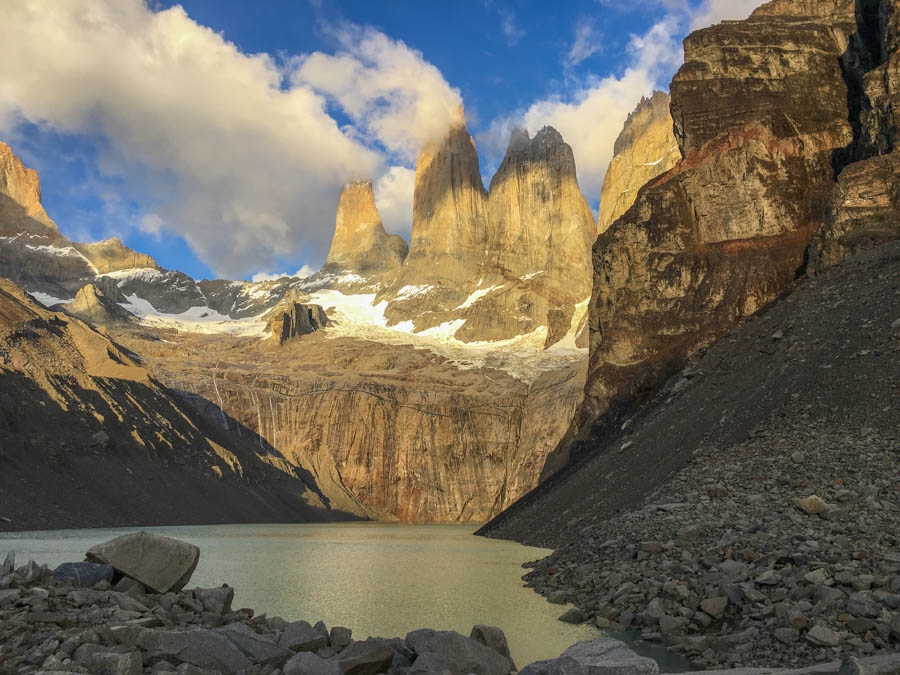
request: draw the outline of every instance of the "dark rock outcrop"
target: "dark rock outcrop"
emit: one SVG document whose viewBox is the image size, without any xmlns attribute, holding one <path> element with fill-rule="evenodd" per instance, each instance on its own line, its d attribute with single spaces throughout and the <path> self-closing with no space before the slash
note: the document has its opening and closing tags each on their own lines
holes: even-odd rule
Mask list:
<svg viewBox="0 0 900 675">
<path fill-rule="evenodd" d="M 280 344 L 287 340 L 309 334 L 326 327 L 330 324 L 323 308 L 319 305 L 294 302 L 289 302 L 278 306 L 273 310 L 268 325 L 272 338 Z"/>
</svg>

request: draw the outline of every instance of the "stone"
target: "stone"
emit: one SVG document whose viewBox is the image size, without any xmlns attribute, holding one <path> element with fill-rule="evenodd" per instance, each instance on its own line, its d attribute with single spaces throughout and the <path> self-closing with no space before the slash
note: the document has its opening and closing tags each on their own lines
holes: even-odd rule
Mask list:
<svg viewBox="0 0 900 675">
<path fill-rule="evenodd" d="M 135 579 L 156 593 L 164 593 L 181 590 L 188 582 L 198 562 L 200 551 L 196 546 L 160 535 L 144 532 L 140 532 L 121 536 L 93 547 L 87 553 L 88 559 L 112 565 L 119 572 Z"/>
<path fill-rule="evenodd" d="M 228 586 L 207 589 L 197 588 L 191 591 L 192 596 L 200 602 L 204 611 L 211 612 L 218 615 L 223 615 L 231 612 L 231 606 L 234 596 L 234 589 Z"/>
<path fill-rule="evenodd" d="M 259 665 L 279 667 L 286 663 L 293 654 L 292 650 L 287 649 L 275 644 L 274 640 L 258 633 L 248 625 L 240 623 L 234 623 L 218 630 L 219 634 L 224 636 L 254 663 Z"/>
<path fill-rule="evenodd" d="M 841 634 L 831 629 L 825 624 L 821 622 L 817 622 L 807 633 L 805 637 L 808 641 L 818 645 L 830 647 L 835 647 L 841 644 L 842 640 Z"/>
<path fill-rule="evenodd" d="M 473 626 L 469 638 L 493 650 L 502 656 L 506 658 L 512 663 L 512 659 L 507 639 L 504 632 L 498 627 L 481 624 Z M 511 669 L 516 670 L 514 663 Z"/>
<path fill-rule="evenodd" d="M 568 592 L 564 590 L 558 590 L 550 593 L 547 597 L 548 602 L 552 604 L 565 604 L 567 600 L 568 596 Z"/>
<path fill-rule="evenodd" d="M 846 599 L 846 610 L 855 616 L 872 618 L 881 616 L 881 609 L 879 603 L 875 600 L 870 592 L 854 592 Z"/>
<path fill-rule="evenodd" d="M 68 583 L 74 586 L 85 588 L 91 588 L 101 581 L 111 581 L 114 574 L 113 566 L 106 564 L 83 562 L 68 562 L 61 564 L 54 569 L 51 576 L 58 581 Z"/>
<path fill-rule="evenodd" d="M 782 580 L 782 577 L 780 573 L 774 570 L 767 570 L 755 578 L 754 581 L 757 585 L 772 586 L 780 584 Z"/>
<path fill-rule="evenodd" d="M 434 653 L 454 664 L 458 672 L 480 675 L 508 675 L 512 668 L 511 660 L 488 647 L 453 631 L 436 631 L 429 629 L 421 629 L 407 634 L 406 641 L 416 654 Z"/>
<path fill-rule="evenodd" d="M 110 629 L 115 641 L 125 644 L 135 644 L 143 650 L 155 652 L 165 658 L 170 657 L 198 667 L 229 672 L 247 669 L 254 665 L 253 661 L 224 633 L 201 628 L 194 628 L 186 630 L 159 630 L 134 627 L 114 627 Z"/>
<path fill-rule="evenodd" d="M 819 568 L 804 575 L 804 579 L 808 582 L 815 585 L 824 585 L 830 582 L 831 579 L 827 571 L 823 568 Z"/>
<path fill-rule="evenodd" d="M 15 551 L 9 550 L 6 555 L 3 563 L 0 567 L 0 576 L 12 574 L 15 569 Z"/>
<path fill-rule="evenodd" d="M 283 675 L 340 675 L 341 671 L 337 664 L 329 662 L 310 652 L 300 652 L 289 659 L 282 669 Z"/>
<path fill-rule="evenodd" d="M 808 515 L 814 515 L 822 513 L 828 508 L 828 504 L 816 495 L 811 495 L 803 499 L 797 500 L 795 503 L 798 508 Z"/>
<path fill-rule="evenodd" d="M 302 620 L 291 623 L 282 633 L 278 642 L 279 646 L 294 651 L 305 651 L 314 652 L 320 648 L 328 646 L 328 636 L 317 630 L 307 622 Z"/>
<path fill-rule="evenodd" d="M 129 595 L 135 599 L 139 599 L 145 595 L 145 589 L 141 583 L 129 577 L 122 577 L 114 586 L 112 590 Z"/>
<path fill-rule="evenodd" d="M 639 656 L 620 641 L 612 638 L 599 638 L 579 642 L 568 648 L 559 658 L 532 663 L 519 671 L 520 675 L 656 675 L 660 668 L 654 659 Z"/>
<path fill-rule="evenodd" d="M 558 620 L 563 622 L 576 624 L 584 622 L 586 618 L 583 612 L 578 607 L 572 607 L 559 616 Z"/>
<path fill-rule="evenodd" d="M 278 344 L 282 344 L 288 340 L 313 333 L 332 324 L 323 309 L 320 305 L 295 302 L 290 299 L 278 304 L 267 316 L 268 322 L 268 329 L 272 337 Z"/>
<path fill-rule="evenodd" d="M 364 641 L 354 641 L 330 661 L 337 665 L 340 673 L 344 675 L 376 675 L 387 671 L 393 660 L 396 651 L 388 640 L 371 637 Z"/>
<path fill-rule="evenodd" d="M 329 637 L 329 645 L 338 652 L 350 644 L 352 637 L 352 630 L 349 628 L 336 626 L 331 629 Z"/>
<path fill-rule="evenodd" d="M 729 602 L 727 597 L 718 596 L 709 598 L 703 599 L 700 604 L 702 610 L 710 616 L 716 619 L 721 619 L 723 616 L 728 603 Z"/>
<path fill-rule="evenodd" d="M 117 653 L 110 651 L 98 651 L 79 660 L 93 673 L 97 675 L 141 675 L 143 671 L 141 652 Z"/>
</svg>

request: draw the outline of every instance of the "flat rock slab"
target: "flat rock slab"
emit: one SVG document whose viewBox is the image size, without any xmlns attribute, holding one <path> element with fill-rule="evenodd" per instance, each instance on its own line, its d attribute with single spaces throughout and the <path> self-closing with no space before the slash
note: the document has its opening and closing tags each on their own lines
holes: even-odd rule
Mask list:
<svg viewBox="0 0 900 675">
<path fill-rule="evenodd" d="M 200 549 L 188 543 L 167 537 L 141 531 L 121 536 L 93 547 L 87 553 L 87 560 L 111 565 L 119 572 L 140 582 L 145 586 L 157 593 L 164 593 L 181 590 L 188 582 L 199 560 Z"/>
<path fill-rule="evenodd" d="M 594 640 L 581 641 L 570 647 L 559 658 L 533 663 L 520 670 L 520 675 L 656 675 L 659 671 L 658 664 L 652 659 L 640 656 L 627 647 L 623 642 L 610 638 L 602 638 Z"/>
<path fill-rule="evenodd" d="M 463 674 L 472 673 L 479 675 L 507 675 L 513 668 L 512 661 L 493 649 L 453 631 L 436 631 L 428 629 L 422 629 L 407 634 L 406 641 L 409 645 L 420 657 L 425 654 L 433 654 L 435 663 L 452 663 L 456 667 L 450 672 L 458 672 Z"/>
</svg>

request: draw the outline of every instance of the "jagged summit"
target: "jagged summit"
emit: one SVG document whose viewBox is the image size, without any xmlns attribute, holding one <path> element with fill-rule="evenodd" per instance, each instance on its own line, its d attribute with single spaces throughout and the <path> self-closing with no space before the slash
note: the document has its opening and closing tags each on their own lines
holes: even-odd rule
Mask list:
<svg viewBox="0 0 900 675">
<path fill-rule="evenodd" d="M 649 98 L 644 97 L 634 111 L 630 113 L 614 145 L 614 154 L 607 171 L 602 189 L 598 217 L 598 230 L 601 234 L 634 203 L 639 189 L 651 180 L 674 167 L 682 157 L 673 132 L 673 122 L 669 111 L 670 97 L 665 92 L 657 91 Z"/>
<path fill-rule="evenodd" d="M 382 273 L 398 268 L 408 253 L 407 243 L 400 236 L 386 234 L 376 206 L 371 182 L 367 180 L 351 182 L 342 189 L 336 216 L 335 230 L 331 246 L 323 271 L 328 272 L 351 271 L 362 276 Z"/>
<path fill-rule="evenodd" d="M 56 225 L 46 212 L 41 204 L 42 196 L 40 182 L 37 171 L 26 167 L 6 143 L 0 142 L 0 234 L 17 235 L 21 232 L 39 235 L 54 239 L 60 236 Z"/>
</svg>

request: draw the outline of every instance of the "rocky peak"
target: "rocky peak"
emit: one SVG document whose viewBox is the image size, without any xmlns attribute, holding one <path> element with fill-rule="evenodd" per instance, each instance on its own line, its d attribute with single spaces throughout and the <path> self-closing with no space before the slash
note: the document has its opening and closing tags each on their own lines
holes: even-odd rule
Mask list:
<svg viewBox="0 0 900 675">
<path fill-rule="evenodd" d="M 376 207 L 371 181 L 358 181 L 346 185 L 341 193 L 336 218 L 335 231 L 324 269 L 329 272 L 350 271 L 362 276 L 394 270 L 400 266 L 407 254 L 408 248 L 405 241 L 397 235 L 387 235 Z"/>
<path fill-rule="evenodd" d="M 634 203 L 639 189 L 649 181 L 671 169 L 682 158 L 674 136 L 672 119 L 669 111 L 670 99 L 668 94 L 656 90 L 651 98 L 643 98 L 635 110 L 628 116 L 623 129 L 615 143 L 614 154 L 605 177 L 601 195 L 598 219 L 598 230 L 601 234 Z"/>
<path fill-rule="evenodd" d="M 111 295 L 98 284 L 91 283 L 86 285 L 79 290 L 72 302 L 65 306 L 65 311 L 84 320 L 96 325 L 105 325 L 130 321 L 135 317 L 116 303 L 124 299 L 113 284 L 105 284 Z"/>
<path fill-rule="evenodd" d="M 45 235 L 55 239 L 60 235 L 55 224 L 46 213 L 41 203 L 41 188 L 37 171 L 26 167 L 6 143 L 0 142 L 0 234 L 10 234 L 14 236 L 20 232 Z"/>
<path fill-rule="evenodd" d="M 99 274 L 104 274 L 133 269 L 147 269 L 162 270 L 151 256 L 139 253 L 124 245 L 119 238 L 114 237 L 107 240 L 89 244 L 76 244 L 75 246 L 94 266 Z"/>
</svg>

